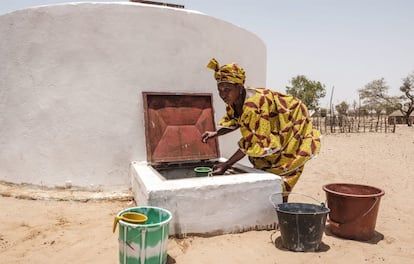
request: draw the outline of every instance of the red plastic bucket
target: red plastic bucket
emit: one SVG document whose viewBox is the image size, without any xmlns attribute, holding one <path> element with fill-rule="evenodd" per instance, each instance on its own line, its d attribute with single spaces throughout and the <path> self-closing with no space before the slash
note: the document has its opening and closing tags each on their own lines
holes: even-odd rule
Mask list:
<svg viewBox="0 0 414 264">
<path fill-rule="evenodd" d="M 327 205 L 330 210 L 328 222 L 330 231 L 335 235 L 345 238 L 364 241 L 369 240 L 375 235 L 375 228 L 381 196 L 385 195 L 384 191 L 378 188 L 366 185 L 342 183 L 331 183 L 323 186 L 323 189 L 326 193 L 327 201 Z"/>
</svg>

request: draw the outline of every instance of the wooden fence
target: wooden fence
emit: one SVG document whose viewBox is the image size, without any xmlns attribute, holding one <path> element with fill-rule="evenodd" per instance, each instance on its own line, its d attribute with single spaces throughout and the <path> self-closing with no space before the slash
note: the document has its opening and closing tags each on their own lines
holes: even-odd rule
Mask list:
<svg viewBox="0 0 414 264">
<path fill-rule="evenodd" d="M 335 133 L 355 133 L 374 132 L 395 133 L 396 124 L 388 124 L 388 116 L 362 116 L 358 117 L 340 116 L 335 117 L 312 117 L 313 124 L 320 132 L 324 134 Z"/>
</svg>

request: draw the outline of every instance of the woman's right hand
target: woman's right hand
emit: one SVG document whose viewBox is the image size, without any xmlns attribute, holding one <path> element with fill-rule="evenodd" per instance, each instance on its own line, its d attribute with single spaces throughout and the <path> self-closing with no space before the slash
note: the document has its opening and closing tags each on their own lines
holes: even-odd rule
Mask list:
<svg viewBox="0 0 414 264">
<path fill-rule="evenodd" d="M 217 136 L 217 131 L 207 131 L 202 134 L 202 139 L 201 139 L 203 143 L 207 143 L 208 138 L 209 139 Z"/>
<path fill-rule="evenodd" d="M 212 176 L 213 175 L 223 175 L 230 166 L 227 163 L 223 162 L 224 163 L 219 163 L 213 166 Z"/>
</svg>

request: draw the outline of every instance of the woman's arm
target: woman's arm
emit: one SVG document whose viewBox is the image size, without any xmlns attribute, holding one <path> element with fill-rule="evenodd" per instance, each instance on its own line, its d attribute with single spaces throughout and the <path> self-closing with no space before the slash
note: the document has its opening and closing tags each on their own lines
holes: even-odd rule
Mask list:
<svg viewBox="0 0 414 264">
<path fill-rule="evenodd" d="M 201 139 L 203 143 L 207 143 L 207 140 L 211 138 L 217 137 L 223 135 L 224 135 L 231 132 L 235 130 L 236 129 L 232 129 L 223 127 L 216 131 L 207 131 L 202 134 L 202 139 Z"/>
<path fill-rule="evenodd" d="M 239 149 L 225 162 L 214 165 L 212 174 L 215 175 L 220 175 L 224 174 L 227 169 L 228 169 L 237 162 L 245 156 L 246 154 Z"/>
</svg>

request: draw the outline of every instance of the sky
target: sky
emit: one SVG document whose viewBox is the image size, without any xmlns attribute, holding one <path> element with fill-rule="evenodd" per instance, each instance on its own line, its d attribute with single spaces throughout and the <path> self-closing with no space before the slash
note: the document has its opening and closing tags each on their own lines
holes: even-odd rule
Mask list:
<svg viewBox="0 0 414 264">
<path fill-rule="evenodd" d="M 267 88 L 284 92 L 294 76 L 303 75 L 314 81 L 318 81 L 325 85 L 327 96 L 320 101 L 322 107 L 328 108 L 331 94 L 335 105 L 344 101 L 350 104 L 358 100 L 358 90 L 372 81 L 384 78 L 389 87 L 388 95 L 401 95 L 399 88 L 402 84 L 402 79 L 414 72 L 414 1 L 409 0 L 245 0 L 170 0 L 162 2 L 184 5 L 186 9 L 195 10 L 231 23 L 253 32 L 265 43 L 267 50 Z M 6 13 L 33 6 L 69 2 L 86 2 L 84 1 L 38 0 L 0 0 L 0 15 Z M 121 1 L 91 1 L 95 2 L 123 2 Z"/>
</svg>

